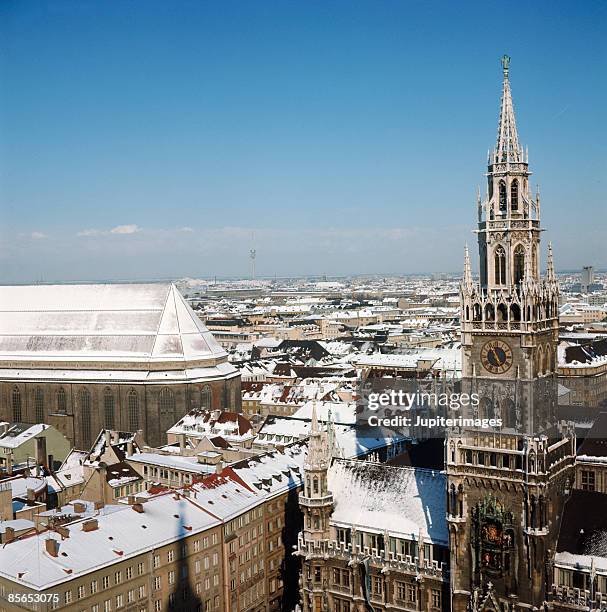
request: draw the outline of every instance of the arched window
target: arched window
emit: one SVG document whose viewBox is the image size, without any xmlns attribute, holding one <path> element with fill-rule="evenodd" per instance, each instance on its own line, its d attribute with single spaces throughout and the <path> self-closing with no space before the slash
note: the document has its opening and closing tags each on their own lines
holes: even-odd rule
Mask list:
<svg viewBox="0 0 607 612">
<path fill-rule="evenodd" d="M 500 245 L 495 249 L 494 256 L 495 285 L 504 285 L 506 282 L 506 265 L 505 252 L 504 247 Z"/>
<path fill-rule="evenodd" d="M 34 394 L 34 403 L 35 419 L 38 424 L 44 423 L 44 396 L 43 391 L 40 387 L 36 387 Z"/>
<path fill-rule="evenodd" d="M 319 492 L 319 482 L 317 477 L 314 477 L 313 480 L 313 492 L 314 494 L 318 494 Z"/>
<path fill-rule="evenodd" d="M 502 303 L 501 302 L 498 306 L 497 310 L 498 314 L 498 321 L 507 321 L 508 319 L 508 308 L 506 304 Z"/>
<path fill-rule="evenodd" d="M 478 302 L 473 305 L 473 320 L 476 321 L 481 321 L 482 319 L 482 313 L 481 306 Z"/>
<path fill-rule="evenodd" d="M 67 414 L 67 400 L 65 390 L 61 386 L 57 392 L 57 412 L 60 414 Z"/>
<path fill-rule="evenodd" d="M 112 430 L 115 429 L 115 402 L 114 395 L 110 388 L 106 388 L 104 391 L 103 403 L 104 409 L 104 428 Z"/>
<path fill-rule="evenodd" d="M 495 315 L 494 306 L 491 304 L 487 304 L 485 308 L 485 320 L 488 321 L 494 321 L 495 319 Z"/>
<path fill-rule="evenodd" d="M 82 440 L 85 446 L 90 446 L 91 442 L 91 399 L 90 392 L 86 389 L 80 389 L 78 399 L 79 399 L 81 423 Z"/>
<path fill-rule="evenodd" d="M 510 307 L 510 316 L 511 320 L 517 322 L 521 321 L 521 310 L 519 305 L 515 303 L 513 303 Z"/>
<path fill-rule="evenodd" d="M 525 251 L 523 246 L 519 244 L 515 249 L 514 254 L 514 282 L 516 286 L 524 279 L 525 267 Z"/>
<path fill-rule="evenodd" d="M 511 185 L 511 210 L 518 210 L 519 185 L 517 179 L 514 180 Z"/>
<path fill-rule="evenodd" d="M 205 385 L 201 392 L 201 407 L 204 408 L 211 409 L 212 395 L 211 389 L 209 385 Z"/>
<path fill-rule="evenodd" d="M 21 394 L 18 388 L 15 386 L 12 391 L 12 395 L 11 399 L 12 401 L 12 418 L 14 422 L 21 422 L 22 418 L 22 407 Z"/>
<path fill-rule="evenodd" d="M 161 391 L 159 395 L 159 409 L 161 414 L 173 414 L 175 409 L 175 400 L 173 392 L 168 388 L 164 387 Z"/>
<path fill-rule="evenodd" d="M 500 212 L 506 211 L 507 207 L 507 192 L 506 183 L 502 180 L 500 180 L 499 187 L 499 208 Z"/>
<path fill-rule="evenodd" d="M 127 398 L 128 418 L 129 432 L 136 432 L 139 428 L 139 398 L 137 392 L 133 389 L 131 389 L 128 394 Z"/>
</svg>

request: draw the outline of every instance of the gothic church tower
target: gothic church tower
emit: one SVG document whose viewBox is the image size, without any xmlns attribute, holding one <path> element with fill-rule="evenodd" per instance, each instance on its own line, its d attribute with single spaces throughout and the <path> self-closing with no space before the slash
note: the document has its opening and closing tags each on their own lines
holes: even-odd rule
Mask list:
<svg viewBox="0 0 607 612">
<path fill-rule="evenodd" d="M 563 501 L 572 472 L 576 436 L 567 427 L 555 425 L 556 395 L 556 354 L 558 339 L 558 286 L 549 245 L 546 277 L 540 278 L 540 195 L 531 196 L 528 152 L 519 143 L 509 78 L 509 57 L 502 57 L 503 85 L 496 146 L 488 155 L 486 198 L 477 197 L 480 282 L 473 282 L 470 257 L 466 246 L 464 261 L 464 277 L 461 287 L 462 391 L 479 394 L 480 404 L 470 407 L 467 417 L 499 419 L 502 425 L 494 428 L 465 429 L 450 434 L 446 440 L 447 510 L 450 537 L 452 606 L 453 612 L 481 611 L 512 612 L 541 606 L 545 599 L 549 564 L 556 539 Z"/>
</svg>

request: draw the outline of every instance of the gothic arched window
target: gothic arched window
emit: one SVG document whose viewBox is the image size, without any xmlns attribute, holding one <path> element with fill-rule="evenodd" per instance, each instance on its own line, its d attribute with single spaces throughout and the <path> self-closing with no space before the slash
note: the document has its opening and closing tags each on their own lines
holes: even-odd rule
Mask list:
<svg viewBox="0 0 607 612">
<path fill-rule="evenodd" d="M 67 400 L 65 390 L 61 386 L 57 392 L 57 412 L 60 414 L 67 414 Z"/>
<path fill-rule="evenodd" d="M 507 208 L 507 190 L 505 181 L 500 180 L 499 187 L 499 210 L 504 212 Z"/>
<path fill-rule="evenodd" d="M 44 396 L 43 391 L 40 387 L 36 387 L 34 394 L 34 406 L 35 416 L 36 422 L 40 424 L 44 422 Z"/>
<path fill-rule="evenodd" d="M 521 310 L 519 305 L 515 303 L 513 303 L 510 307 L 510 316 L 511 320 L 517 322 L 521 321 Z"/>
<path fill-rule="evenodd" d="M 519 187 L 518 181 L 516 178 L 511 185 L 511 210 L 518 210 Z"/>
<path fill-rule="evenodd" d="M 90 446 L 91 442 L 91 399 L 90 392 L 86 389 L 81 389 L 79 393 L 79 399 L 81 423 L 82 440 L 86 446 Z"/>
<path fill-rule="evenodd" d="M 519 244 L 515 249 L 514 254 L 514 282 L 516 286 L 524 279 L 525 267 L 525 251 L 523 246 Z"/>
<path fill-rule="evenodd" d="M 495 284 L 500 285 L 504 285 L 506 282 L 506 263 L 505 252 L 504 247 L 500 245 L 495 249 L 494 256 L 494 264 L 495 280 Z"/>
<path fill-rule="evenodd" d="M 204 408 L 211 409 L 212 395 L 211 389 L 209 385 L 205 385 L 201 392 L 201 407 Z"/>
<path fill-rule="evenodd" d="M 159 410 L 161 415 L 173 415 L 175 410 L 175 400 L 173 392 L 168 388 L 164 387 L 161 391 L 159 395 Z"/>
<path fill-rule="evenodd" d="M 104 427 L 111 430 L 115 428 L 115 402 L 113 393 L 109 387 L 104 390 L 104 396 L 103 400 L 104 406 Z"/>
<path fill-rule="evenodd" d="M 12 418 L 14 422 L 21 422 L 22 418 L 22 407 L 21 394 L 19 389 L 15 386 L 12 391 L 11 401 L 12 405 Z"/>
<path fill-rule="evenodd" d="M 133 389 L 131 389 L 128 394 L 127 398 L 128 418 L 129 432 L 136 432 L 139 428 L 139 398 L 137 392 Z"/>
</svg>

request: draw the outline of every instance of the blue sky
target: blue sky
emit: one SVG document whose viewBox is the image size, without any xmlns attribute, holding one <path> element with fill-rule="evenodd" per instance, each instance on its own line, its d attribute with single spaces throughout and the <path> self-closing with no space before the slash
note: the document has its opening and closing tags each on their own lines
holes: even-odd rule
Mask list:
<svg viewBox="0 0 607 612">
<path fill-rule="evenodd" d="M 531 169 L 541 186 L 544 241 L 553 240 L 557 268 L 607 267 L 606 138 L 607 4 L 598 1 L 562 2 L 265 1 L 261 2 L 30 0 L 4 0 L 0 5 L 0 281 L 54 280 L 247 275 L 247 250 L 256 243 L 258 275 L 406 273 L 460 270 L 464 241 L 474 242 L 475 188 L 484 181 L 486 151 L 495 141 L 501 81 L 500 56 L 511 55 L 511 81 L 521 141 L 529 146 Z"/>
</svg>

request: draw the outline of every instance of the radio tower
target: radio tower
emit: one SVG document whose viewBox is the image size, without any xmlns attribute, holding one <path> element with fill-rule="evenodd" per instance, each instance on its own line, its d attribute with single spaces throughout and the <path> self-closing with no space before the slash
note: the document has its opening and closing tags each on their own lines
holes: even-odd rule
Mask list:
<svg viewBox="0 0 607 612">
<path fill-rule="evenodd" d="M 255 280 L 255 269 L 256 249 L 251 247 L 250 251 L 251 271 L 251 276 L 252 280 Z M 254 237 L 253 233 L 252 236 L 252 241 L 254 241 Z"/>
</svg>

